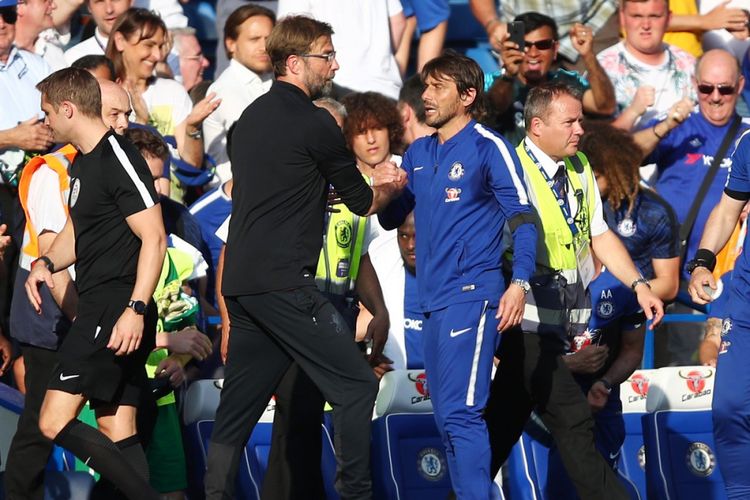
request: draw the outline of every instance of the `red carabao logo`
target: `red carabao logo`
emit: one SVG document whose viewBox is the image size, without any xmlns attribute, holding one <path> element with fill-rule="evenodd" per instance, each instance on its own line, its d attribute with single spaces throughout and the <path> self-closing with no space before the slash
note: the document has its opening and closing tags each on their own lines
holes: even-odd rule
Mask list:
<svg viewBox="0 0 750 500">
<path fill-rule="evenodd" d="M 628 380 L 631 384 L 632 390 L 637 394 L 643 397 L 646 397 L 649 389 L 649 379 L 642 374 L 636 373 Z"/>
</svg>

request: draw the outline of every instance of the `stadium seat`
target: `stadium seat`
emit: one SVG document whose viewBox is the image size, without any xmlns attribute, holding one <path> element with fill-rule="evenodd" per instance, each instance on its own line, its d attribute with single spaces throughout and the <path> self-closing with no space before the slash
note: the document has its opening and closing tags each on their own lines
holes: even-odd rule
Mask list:
<svg viewBox="0 0 750 500">
<path fill-rule="evenodd" d="M 95 484 L 95 479 L 90 473 L 82 471 L 49 471 L 45 473 L 45 500 L 87 500 Z"/>
<path fill-rule="evenodd" d="M 617 464 L 618 472 L 622 480 L 629 488 L 632 498 L 640 500 L 646 500 L 645 453 L 642 424 L 642 419 L 646 412 L 646 401 L 651 379 L 657 370 L 637 370 L 624 382 L 620 386 L 620 394 L 623 410 L 623 416 L 626 435 Z"/>
<path fill-rule="evenodd" d="M 183 414 L 185 429 L 184 439 L 187 459 L 189 484 L 188 492 L 191 498 L 203 498 L 203 479 L 206 469 L 207 451 L 223 380 L 199 380 L 190 385 L 185 396 Z M 275 405 L 272 399 L 253 431 L 244 449 L 237 477 L 236 492 L 235 498 L 242 500 L 259 500 L 262 483 L 268 465 Z M 323 453 L 321 466 L 328 500 L 339 500 L 333 486 L 336 468 L 336 463 L 333 447 L 331 417 L 325 416 L 323 426 Z"/>
<path fill-rule="evenodd" d="M 646 404 L 647 413 L 643 418 L 643 429 L 645 448 L 647 489 L 649 498 L 672 499 L 684 499 L 701 498 L 726 499 L 721 475 L 715 458 L 711 407 L 715 369 L 702 366 L 660 368 L 650 380 Z"/>
<path fill-rule="evenodd" d="M 536 418 L 532 417 L 527 424 L 519 440 L 513 448 L 505 464 L 507 474 L 505 482 L 505 488 L 509 498 L 516 500 L 541 500 L 547 498 L 546 492 L 548 473 L 548 461 L 552 439 L 543 426 Z"/>
<path fill-rule="evenodd" d="M 376 417 L 373 422 L 372 439 L 372 470 L 374 498 L 385 500 L 432 500 L 446 498 L 451 488 L 444 448 L 435 423 L 424 370 L 394 370 L 383 377 L 375 408 Z"/>
</svg>

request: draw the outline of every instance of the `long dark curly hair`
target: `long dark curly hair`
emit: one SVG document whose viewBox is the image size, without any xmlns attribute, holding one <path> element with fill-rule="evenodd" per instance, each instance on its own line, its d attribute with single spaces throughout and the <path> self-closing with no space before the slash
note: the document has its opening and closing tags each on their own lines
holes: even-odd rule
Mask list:
<svg viewBox="0 0 750 500">
<path fill-rule="evenodd" d="M 403 150 L 403 136 L 404 130 L 400 115 L 395 101 L 377 92 L 349 93 L 341 99 L 341 103 L 345 106 L 347 115 L 344 121 L 343 132 L 350 150 L 355 136 L 364 132 L 369 129 L 384 128 L 388 130 L 391 153 L 400 154 Z"/>
<path fill-rule="evenodd" d="M 632 209 L 640 188 L 640 179 L 639 170 L 643 157 L 643 153 L 629 132 L 616 128 L 606 123 L 597 121 L 584 124 L 585 132 L 579 144 L 579 148 L 587 157 L 595 174 L 600 176 L 604 176 L 608 185 L 608 192 L 604 197 L 614 210 L 618 210 L 623 203 L 627 203 L 629 213 Z"/>
</svg>

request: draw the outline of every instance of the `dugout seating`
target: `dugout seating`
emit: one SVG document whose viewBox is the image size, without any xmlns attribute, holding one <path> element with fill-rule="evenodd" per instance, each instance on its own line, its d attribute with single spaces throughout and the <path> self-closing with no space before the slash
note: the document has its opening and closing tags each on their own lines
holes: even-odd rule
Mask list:
<svg viewBox="0 0 750 500">
<path fill-rule="evenodd" d="M 660 368 L 650 380 L 646 405 L 647 413 L 642 420 L 645 448 L 647 489 L 649 498 L 672 499 L 686 499 L 701 498 L 726 499 L 721 474 L 716 462 L 711 413 L 711 407 L 715 376 L 715 368 L 701 366 Z"/>
<path fill-rule="evenodd" d="M 210 436 L 213 429 L 215 414 L 223 381 L 219 379 L 197 380 L 188 389 L 184 397 L 183 420 L 185 426 L 184 441 L 187 459 L 189 484 L 188 491 L 191 498 L 203 498 L 203 478 L 206 468 L 206 460 Z M 275 403 L 271 400 L 252 433 L 243 452 L 237 477 L 236 492 L 235 498 L 242 500 L 259 500 L 264 476 L 268 466 L 268 457 L 270 449 Z M 333 487 L 336 468 L 331 420 L 327 414 L 323 424 L 323 453 L 321 465 L 327 497 L 331 500 L 337 500 L 338 496 Z"/>
<path fill-rule="evenodd" d="M 617 464 L 617 472 L 630 491 L 632 498 L 639 500 L 646 500 L 645 449 L 643 435 L 642 420 L 646 412 L 646 402 L 652 378 L 657 370 L 636 370 L 627 380 L 620 385 L 620 395 L 623 411 L 623 417 L 625 428 L 625 439 Z"/>
<path fill-rule="evenodd" d="M 380 500 L 431 500 L 447 497 L 451 487 L 444 447 L 435 423 L 424 370 L 395 370 L 383 376 L 375 406 L 375 418 L 372 425 L 372 470 L 374 498 Z"/>
</svg>

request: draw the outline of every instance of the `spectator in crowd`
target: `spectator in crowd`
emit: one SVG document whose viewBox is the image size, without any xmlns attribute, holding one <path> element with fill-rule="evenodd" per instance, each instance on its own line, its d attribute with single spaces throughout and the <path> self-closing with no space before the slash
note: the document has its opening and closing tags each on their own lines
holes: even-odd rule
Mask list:
<svg viewBox="0 0 750 500">
<path fill-rule="evenodd" d="M 498 52 L 502 50 L 507 31 L 507 22 L 526 12 L 534 12 L 545 13 L 553 19 L 563 35 L 558 48 L 560 55 L 574 64 L 579 56 L 572 36 L 574 25 L 585 20 L 585 24 L 592 30 L 593 36 L 597 36 L 610 18 L 617 11 L 617 3 L 613 0 L 597 0 L 589 2 L 571 1 L 558 1 L 553 3 L 542 0 L 516 0 L 495 2 L 497 0 L 470 0 L 469 4 L 476 19 L 484 27 L 490 42 Z M 594 53 L 598 52 L 595 47 Z"/>
<path fill-rule="evenodd" d="M 368 498 L 372 495 L 369 465 L 370 422 L 377 385 L 369 366 L 348 334 L 344 319 L 314 286 L 314 275 L 321 248 L 327 188 L 330 182 L 353 213 L 366 216 L 384 207 L 404 187 L 405 175 L 393 166 L 380 168 L 373 187 L 369 187 L 356 168 L 339 129 L 327 111 L 316 108 L 310 100 L 331 88 L 337 66 L 330 25 L 302 16 L 290 16 L 276 24 L 266 45 L 277 78 L 269 92 L 254 101 L 241 116 L 234 135 L 244 139 L 233 143 L 234 172 L 233 205 L 222 285 L 231 325 L 225 380 L 209 447 L 205 480 L 206 498 L 212 500 L 233 496 L 241 449 L 280 380 L 295 360 L 332 405 L 337 434 L 336 451 L 339 467 L 337 489 L 342 498 Z M 255 245 L 260 237 L 269 244 Z M 288 175 L 277 175 L 283 169 Z"/>
<path fill-rule="evenodd" d="M 447 32 L 450 7 L 448 0 L 401 0 L 406 21 L 405 28 L 400 42 L 397 46 L 396 56 L 402 76 L 406 73 L 411 52 L 411 44 L 416 32 L 418 36 L 418 41 L 416 69 L 419 73 L 426 62 L 438 56 L 442 51 Z"/>
<path fill-rule="evenodd" d="M 123 135 L 129 124 L 129 118 L 132 112 L 127 94 L 123 88 L 115 83 L 108 80 L 99 80 L 102 98 L 102 116 L 105 123 L 109 126 L 119 135 Z"/>
<path fill-rule="evenodd" d="M 713 430 L 717 462 L 724 480 L 724 489 L 728 498 L 745 498 L 750 490 L 750 479 L 746 473 L 750 463 L 750 433 L 747 428 L 749 375 L 748 356 L 748 304 L 750 297 L 747 278 L 749 270 L 748 238 L 746 233 L 743 243 L 744 250 L 739 256 L 733 271 L 729 291 L 727 313 L 722 324 L 721 337 L 723 347 L 719 349 L 712 405 Z M 745 206 L 750 198 L 750 186 L 748 182 L 748 167 L 750 160 L 748 153 L 748 134 L 744 133 L 737 142 L 732 158 L 732 165 L 721 199 L 712 211 L 707 222 L 697 252 L 688 255 L 692 257 L 687 266 L 691 273 L 688 290 L 693 301 L 699 304 L 711 302 L 718 292 L 715 278 L 712 274 L 716 264 L 716 255 L 725 245 L 730 238 Z"/>
<path fill-rule="evenodd" d="M 104 55 L 107 47 L 110 34 L 117 18 L 131 7 L 131 0 L 87 0 L 86 5 L 96 26 L 93 35 L 70 48 L 65 51 L 65 58 L 68 64 L 71 64 L 78 59 L 87 55 Z"/>
<path fill-rule="evenodd" d="M 133 7 L 144 9 L 153 12 L 163 20 L 169 32 L 188 27 L 188 18 L 186 17 L 180 0 L 133 0 Z"/>
<path fill-rule="evenodd" d="M 174 80 L 152 77 L 155 65 L 163 58 L 161 51 L 166 40 L 167 32 L 164 22 L 154 13 L 142 9 L 132 8 L 119 17 L 112 30 L 106 54 L 113 61 L 117 79 L 129 93 L 134 111 L 134 121 L 143 124 L 152 124 L 162 136 L 174 136 L 180 158 L 193 166 L 203 167 L 203 140 L 201 127 L 204 119 L 221 103 L 210 94 L 194 107 L 185 89 Z M 181 200 L 181 191 L 171 193 L 172 198 Z"/>
<path fill-rule="evenodd" d="M 645 123 L 669 110 L 674 103 L 687 96 L 691 98 L 696 97 L 691 85 L 696 58 L 679 48 L 663 43 L 663 37 L 670 19 L 668 0 L 623 0 L 619 15 L 621 28 L 625 34 L 624 40 L 600 52 L 597 58 L 614 85 L 619 115 L 615 123 L 620 129 L 631 130 L 641 119 Z"/>
<path fill-rule="evenodd" d="M 381 362 L 375 368 L 376 375 L 380 378 L 387 372 L 396 369 L 424 369 L 423 328 L 424 320 L 420 310 L 416 276 L 416 229 L 413 211 L 396 230 L 397 238 L 384 240 L 370 245 L 368 252 L 384 293 L 385 302 L 390 318 L 390 327 Z"/>
<path fill-rule="evenodd" d="M 704 53 L 696 67 L 695 88 L 698 94 L 698 113 L 694 113 L 690 102 L 682 101 L 675 104 L 663 120 L 651 120 L 644 129 L 634 134 L 634 140 L 647 155 L 646 161 L 656 163 L 655 190 L 673 207 L 680 225 L 684 223 L 718 149 L 735 120 L 739 120 L 735 110 L 736 103 L 744 85 L 744 78 L 740 75 L 738 62 L 728 51 L 716 49 Z M 719 169 L 700 205 L 687 239 L 686 256 L 694 254 L 703 235 L 710 212 L 718 203 L 733 161 L 731 147 L 721 161 Z M 670 329 L 668 349 L 671 363 L 681 365 L 690 364 L 702 333 L 700 326 L 691 329 L 688 325 L 680 325 L 679 331 Z M 737 130 L 735 137 L 740 137 L 750 126 L 742 123 Z M 684 287 L 688 279 L 688 272 L 683 268 L 681 275 Z M 675 311 L 687 312 L 685 306 L 674 304 Z"/>
<path fill-rule="evenodd" d="M 484 83 L 483 71 L 473 59 L 453 53 L 446 53 L 426 64 L 421 74 L 426 86 L 424 97 L 428 125 L 436 127 L 436 134 L 416 141 L 405 153 L 403 165 L 409 176 L 409 189 L 381 215 L 381 223 L 388 229 L 400 226 L 413 209 L 419 237 L 417 241 L 420 278 L 417 282 L 424 339 L 424 361 L 438 428 L 447 451 L 448 469 L 457 498 L 487 499 L 491 491 L 490 454 L 486 425 L 482 417 L 488 397 L 493 356 L 498 342 L 496 331 L 506 335 L 509 328 L 519 324 L 534 263 L 536 232 L 533 213 L 520 177 L 521 173 L 517 158 L 507 141 L 476 122 L 474 117 L 481 113 Z M 506 222 L 512 231 L 515 253 L 512 282 L 506 286 L 500 276 L 502 232 Z M 434 188 L 433 178 L 445 180 L 445 189 Z"/>
<path fill-rule="evenodd" d="M 653 292 L 666 303 L 672 301 L 678 292 L 680 271 L 679 225 L 673 208 L 651 188 L 641 185 L 638 170 L 643 154 L 639 147 L 633 140 L 631 134 L 607 124 L 599 123 L 587 126 L 578 148 L 589 159 L 602 199 L 604 217 L 611 231 L 618 235 L 636 266 L 649 281 Z"/>
<path fill-rule="evenodd" d="M 156 198 L 144 160 L 130 144 L 107 129 L 101 118 L 100 89 L 94 77 L 79 68 L 67 68 L 52 74 L 39 84 L 46 121 L 58 140 L 74 143 L 81 153 L 69 169 L 73 184 L 71 190 L 70 217 L 48 251 L 33 263 L 26 284 L 27 295 L 38 313 L 42 301 L 38 289 L 42 282 L 51 285 L 56 263 L 61 271 L 75 262 L 79 301 L 74 323 L 59 351 L 58 362 L 49 383 L 39 418 L 41 432 L 57 444 L 68 449 L 108 479 L 129 498 L 159 498 L 148 485 L 146 460 L 135 430 L 135 410 L 145 385 L 144 362 L 155 343 L 156 308 L 153 303 L 148 306 L 166 249 L 164 231 Z M 88 398 L 96 409 L 100 431 L 81 422 L 76 418 Z M 94 339 L 104 343 L 105 349 L 94 348 Z M 128 176 L 128 168 L 136 174 Z"/>
<path fill-rule="evenodd" d="M 52 43 L 48 38 L 40 36 L 43 31 L 52 29 L 54 25 L 52 13 L 56 6 L 54 0 L 25 0 L 17 5 L 18 18 L 16 24 L 15 44 L 19 49 L 26 50 L 41 56 L 49 65 L 53 71 L 68 66 L 64 57 L 62 47 L 58 44 Z"/>
<path fill-rule="evenodd" d="M 175 80 L 181 83 L 186 91 L 190 92 L 194 87 L 203 81 L 203 72 L 209 67 L 210 63 L 203 54 L 201 46 L 196 36 L 195 29 L 190 27 L 176 29 L 171 31 L 171 35 L 173 43 L 171 51 L 167 58 Z"/>
<path fill-rule="evenodd" d="M 326 110 L 331 114 L 339 128 L 343 129 L 345 120 L 347 116 L 346 107 L 338 101 L 330 97 L 320 97 L 312 102 L 317 106 Z"/>
<path fill-rule="evenodd" d="M 348 92 L 376 91 L 396 100 L 402 83 L 400 72 L 393 52 L 401 41 L 405 25 L 405 19 L 401 3 L 397 0 L 390 0 L 360 4 L 335 0 L 279 0 L 277 14 L 280 19 L 289 14 L 307 14 L 314 18 L 330 24 L 334 29 L 333 42 L 337 49 L 336 57 L 341 67 L 336 76 L 333 97 L 340 98 Z"/>
<path fill-rule="evenodd" d="M 557 26 L 552 17 L 536 12 L 527 12 L 518 16 L 513 20 L 522 22 L 525 30 L 525 46 L 522 50 L 513 42 L 506 38 L 503 43 L 501 53 L 503 72 L 501 78 L 496 79 L 489 91 L 488 96 L 492 105 L 493 120 L 498 122 L 498 129 L 512 144 L 518 144 L 525 136 L 523 118 L 524 105 L 529 90 L 547 81 L 560 81 L 578 87 L 583 94 L 583 108 L 585 113 L 596 115 L 611 115 L 616 109 L 614 89 L 611 82 L 599 63 L 593 51 L 593 33 L 591 29 L 579 23 L 574 24 L 570 35 L 575 51 L 580 54 L 587 71 L 587 80 L 575 72 L 560 69 L 552 70 L 552 66 L 556 58 L 559 46 Z"/>
<path fill-rule="evenodd" d="M 591 409 L 567 367 L 560 359 L 565 341 L 571 336 L 581 335 L 586 329 L 591 310 L 591 299 L 587 288 L 595 273 L 594 255 L 620 281 L 631 287 L 648 318 L 658 324 L 663 314 L 662 304 L 631 260 L 626 249 L 604 221 L 601 198 L 588 160 L 577 149 L 583 131 L 581 94 L 562 83 L 549 82 L 532 89 L 527 100 L 525 111 L 526 137 L 516 149 L 520 158 L 526 185 L 540 221 L 535 275 L 532 279 L 520 328 L 502 333 L 498 354 L 500 362 L 492 384 L 492 393 L 485 416 L 490 430 L 493 458 L 493 473 L 497 472 L 521 434 L 530 413 L 535 408 L 555 439 L 563 462 L 580 496 L 584 498 L 628 498 L 611 468 L 595 449 Z M 514 263 L 517 250 L 513 249 Z"/>
<path fill-rule="evenodd" d="M 633 292 L 607 271 L 603 271 L 590 285 L 592 311 L 587 329 L 581 334 L 568 339 L 566 354 L 562 359 L 585 395 L 594 417 L 594 440 L 597 450 L 611 468 L 615 469 L 625 437 L 625 432 L 620 395 L 620 384 L 627 380 L 639 366 L 643 357 L 645 318 Z M 553 444 L 550 450 L 546 494 L 548 498 L 576 500 L 580 498 L 565 471 L 557 445 Z"/>
<path fill-rule="evenodd" d="M 363 93 L 351 93 L 344 97 L 341 102 L 346 110 L 346 116 L 344 120 L 343 131 L 347 144 L 354 155 L 360 172 L 368 178 L 372 178 L 376 168 L 384 162 L 392 162 L 400 166 L 401 157 L 392 153 L 402 150 L 402 137 L 404 132 L 396 102 L 383 95 L 376 92 L 365 92 Z"/>
<path fill-rule="evenodd" d="M 424 85 L 419 74 L 416 74 L 406 80 L 399 94 L 398 107 L 404 131 L 402 142 L 406 148 L 417 139 L 426 136 L 430 135 L 435 132 L 434 128 L 426 125 L 426 114 L 422 94 L 424 90 Z"/>
<path fill-rule="evenodd" d="M 87 70 L 99 80 L 103 80 L 114 81 L 114 67 L 111 61 L 103 55 L 87 55 L 78 59 L 71 64 L 71 67 L 75 67 Z"/>
<path fill-rule="evenodd" d="M 226 52 L 229 60 L 229 65 L 209 87 L 208 92 L 216 95 L 223 102 L 206 119 L 203 126 L 205 152 L 211 156 L 217 165 L 217 173 L 222 183 L 231 178 L 230 163 L 228 159 L 227 134 L 229 129 L 238 119 L 247 106 L 269 89 L 272 82 L 270 60 L 264 46 L 275 23 L 275 14 L 267 8 L 249 3 L 240 7 L 229 16 L 223 29 Z"/>
<path fill-rule="evenodd" d="M 18 183 L 17 170 L 24 165 L 24 156 L 26 152 L 45 152 L 53 144 L 51 131 L 41 121 L 40 95 L 35 85 L 51 72 L 49 65 L 39 56 L 31 52 L 19 49 L 14 43 L 17 16 L 16 9 L 16 0 L 0 0 L 0 68 L 0 99 L 3 103 L 3 111 L 0 115 L 0 170 L 4 185 L 10 184 L 14 185 Z M 11 197 L 6 187 L 0 190 L 2 201 L 2 213 L 7 218 L 15 213 L 9 206 Z"/>
</svg>

